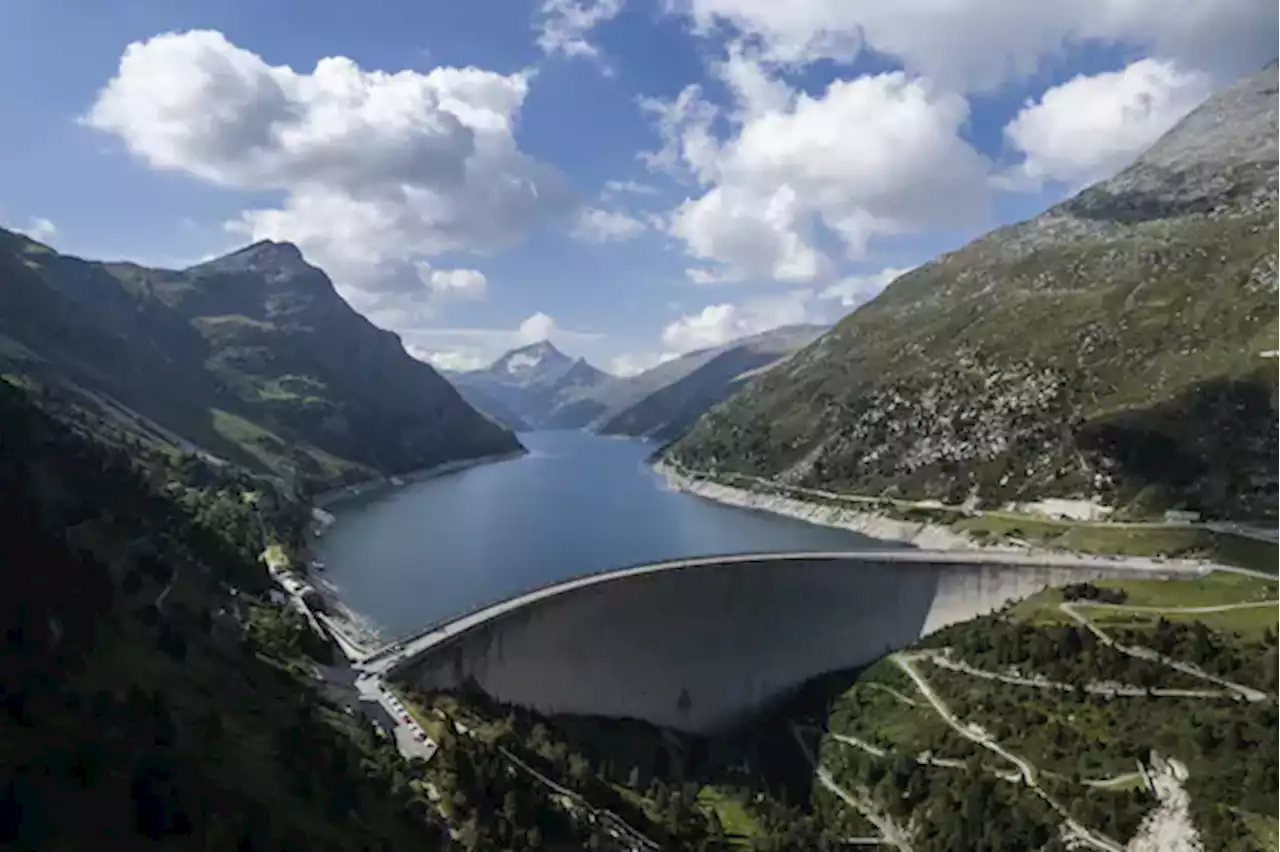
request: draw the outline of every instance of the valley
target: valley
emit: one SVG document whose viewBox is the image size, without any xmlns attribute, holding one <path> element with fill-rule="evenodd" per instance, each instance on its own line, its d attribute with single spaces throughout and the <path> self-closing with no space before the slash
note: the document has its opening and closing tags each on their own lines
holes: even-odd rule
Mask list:
<svg viewBox="0 0 1280 852">
<path fill-rule="evenodd" d="M 201 173 L 227 193 L 269 171 L 312 175 L 281 210 L 246 210 L 218 233 L 252 232 L 250 245 L 188 264 L 94 261 L 54 249 L 55 226 L 0 230 L 0 619 L 0 846 L 23 850 L 462 850 L 466 852 L 831 852 L 873 848 L 912 852 L 1278 852 L 1280 752 L 1277 490 L 1277 65 L 1273 62 L 1187 107 L 1146 150 L 1038 214 L 888 277 L 862 302 L 867 274 L 837 279 L 799 235 L 811 225 L 852 252 L 899 237 L 898 199 L 877 216 L 837 203 L 831 178 L 786 178 L 788 125 L 836 98 L 869 99 L 877 89 L 836 80 L 819 98 L 772 74 L 835 38 L 736 42 L 714 74 L 739 101 L 721 115 L 690 85 L 673 105 L 628 101 L 660 116 L 662 150 L 640 158 L 653 169 L 685 161 L 704 194 L 643 218 L 574 207 L 554 176 L 513 145 L 518 107 L 542 66 L 504 76 L 474 67 L 383 74 L 330 55 L 310 74 L 270 65 L 207 29 L 134 43 L 83 125 L 126 121 L 115 86 L 153 51 L 199 45 L 143 98 L 159 130 L 126 146 L 176 170 L 189 137 L 209 152 L 248 143 Z M 747 298 L 674 315 L 634 375 L 614 376 L 552 342 L 597 339 L 540 315 L 540 329 L 436 325 L 441 313 L 474 309 L 490 284 L 481 270 L 437 265 L 478 229 L 496 254 L 526 209 L 554 201 L 577 218 L 568 238 L 600 250 L 659 228 L 686 241 L 689 287 L 752 286 L 743 267 L 711 260 L 727 247 L 777 280 L 812 284 L 790 306 Z M 344 240 L 315 241 L 343 288 L 292 242 L 258 237 L 302 221 L 338 228 Z M 811 130 L 832 152 L 872 150 L 876 125 L 841 119 Z M 728 188 L 754 153 L 777 170 L 782 189 Z M 169 125 L 187 94 L 243 94 Z M 417 345 L 412 335 L 477 341 L 484 358 Z M 583 297 L 628 299 L 640 285 L 620 272 Z M 539 50 L 604 60 L 565 30 Z M 382 254 L 355 244 L 371 235 L 424 253 Z M 323 148 L 349 134 L 376 165 Z M 597 201 L 658 193 L 613 180 Z M 824 326 L 813 307 L 839 298 L 848 315 Z M 449 197 L 492 177 L 475 209 Z M 738 147 L 713 141 L 718 124 L 743 125 Z M 906 70 L 866 78 L 912 93 Z"/>
<path fill-rule="evenodd" d="M 511 350 L 483 370 L 445 373 L 464 397 L 477 408 L 514 431 L 545 429 L 588 429 L 601 434 L 640 437 L 665 442 L 680 435 L 705 411 L 728 398 L 755 375 L 776 365 L 823 333 L 821 326 L 804 325 L 782 327 L 674 357 L 634 376 L 616 377 L 595 368 L 583 359 L 571 359 L 546 340 Z"/>
</svg>

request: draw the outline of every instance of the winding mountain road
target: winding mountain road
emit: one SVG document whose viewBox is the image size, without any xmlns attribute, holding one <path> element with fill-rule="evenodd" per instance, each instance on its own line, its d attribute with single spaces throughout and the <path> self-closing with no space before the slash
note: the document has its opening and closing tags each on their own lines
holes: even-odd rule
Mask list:
<svg viewBox="0 0 1280 852">
<path fill-rule="evenodd" d="M 1123 846 L 1111 838 L 1085 826 L 1074 819 L 1065 808 L 1039 786 L 1036 767 L 1028 761 L 1004 748 L 997 742 L 980 726 L 960 720 L 937 694 L 924 676 L 915 668 L 914 661 L 915 655 L 908 653 L 898 653 L 890 656 L 894 663 L 913 681 L 917 688 L 943 720 L 961 736 L 997 754 L 1016 766 L 1024 784 L 1057 812 L 1067 830 L 1081 841 L 1105 852 L 1125 852 Z"/>
<path fill-rule="evenodd" d="M 790 725 L 791 732 L 805 758 L 814 770 L 819 784 L 857 811 L 881 832 L 883 843 L 891 846 L 902 852 L 913 852 L 907 832 L 890 817 L 879 810 L 869 796 L 864 793 L 858 794 L 848 790 L 835 781 L 829 770 L 822 766 L 811 752 L 796 725 Z"/>
<path fill-rule="evenodd" d="M 1126 645 L 1117 641 L 1076 609 L 1077 603 L 1061 602 L 1058 607 L 1061 611 L 1090 631 L 1101 642 L 1126 655 L 1136 658 L 1158 662 L 1185 674 L 1220 686 L 1246 701 L 1257 702 L 1267 700 L 1270 696 L 1266 693 L 1207 672 L 1197 666 L 1168 657 L 1150 648 Z M 1173 612 L 1195 611 L 1192 609 L 1165 608 L 1160 611 Z M 1242 604 L 1220 605 L 1226 608 L 1244 608 Z"/>
<path fill-rule="evenodd" d="M 1053 680 L 1038 676 L 1025 676 L 1005 674 L 971 666 L 936 652 L 919 652 L 919 658 L 926 659 L 935 666 L 974 677 L 1024 687 L 1069 692 L 1075 691 L 1076 685 Z M 1236 697 L 1236 693 L 1226 690 L 1203 690 L 1168 688 L 1150 688 L 1103 682 L 1091 682 L 1081 687 L 1086 693 L 1111 697 L 1119 696 L 1130 697 L 1165 697 L 1207 699 L 1217 699 L 1225 697 Z"/>
</svg>

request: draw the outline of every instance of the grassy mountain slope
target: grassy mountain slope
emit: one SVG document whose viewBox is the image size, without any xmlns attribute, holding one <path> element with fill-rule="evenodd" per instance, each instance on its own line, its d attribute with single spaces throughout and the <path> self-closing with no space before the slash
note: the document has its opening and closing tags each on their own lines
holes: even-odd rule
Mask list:
<svg viewBox="0 0 1280 852">
<path fill-rule="evenodd" d="M 760 371 L 778 363 L 790 353 L 812 341 L 823 330 L 816 326 L 796 326 L 781 328 L 739 340 L 716 351 L 714 355 L 686 375 L 655 390 L 629 407 L 613 414 L 599 426 L 600 433 L 645 436 L 661 441 L 668 441 L 680 435 L 707 410 L 728 398 Z"/>
<path fill-rule="evenodd" d="M 517 449 L 514 437 L 470 408 L 432 368 L 408 356 L 394 334 L 376 328 L 342 301 L 322 271 L 307 264 L 291 244 L 262 243 L 184 271 L 153 270 L 125 263 L 103 264 L 65 256 L 20 235 L 0 230 L 0 370 L 68 384 L 147 418 L 218 456 L 320 484 L 424 467 L 448 460 Z"/>
<path fill-rule="evenodd" d="M 827 334 L 702 419 L 669 453 L 687 468 L 761 474 L 794 484 L 958 502 L 975 494 L 987 504 L 1046 496 L 1093 496 L 1142 514 L 1181 505 L 1221 516 L 1275 517 L 1277 452 L 1275 361 L 1261 354 L 1277 347 L 1277 123 L 1275 64 L 1206 101 L 1126 170 L 1027 222 L 1000 229 L 903 276 Z"/>
</svg>

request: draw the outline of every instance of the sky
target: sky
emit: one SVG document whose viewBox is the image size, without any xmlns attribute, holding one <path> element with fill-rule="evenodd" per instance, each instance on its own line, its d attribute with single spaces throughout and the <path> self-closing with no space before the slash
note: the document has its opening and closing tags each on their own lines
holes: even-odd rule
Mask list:
<svg viewBox="0 0 1280 852">
<path fill-rule="evenodd" d="M 632 373 L 678 354 L 788 323 L 835 321 L 885 288 L 896 276 L 1003 223 L 1025 219 L 1091 182 L 1114 173 L 1216 89 L 1276 58 L 1275 0 L 720 0 L 270 0 L 0 1 L 0 222 L 77 256 L 182 268 L 263 238 L 295 242 L 371 322 L 399 333 L 411 354 L 450 369 L 476 368 L 517 345 L 543 339 L 619 374 Z"/>
</svg>

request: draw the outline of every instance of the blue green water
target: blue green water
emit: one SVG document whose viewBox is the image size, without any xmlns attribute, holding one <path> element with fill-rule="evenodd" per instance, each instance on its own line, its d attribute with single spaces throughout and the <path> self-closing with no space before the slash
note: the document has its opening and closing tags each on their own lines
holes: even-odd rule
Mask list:
<svg viewBox="0 0 1280 852">
<path fill-rule="evenodd" d="M 323 577 L 336 586 L 344 603 L 392 636 L 404 633 L 535 587 L 584 573 L 682 557 L 731 553 L 861 549 L 891 545 L 845 531 L 715 503 L 667 489 L 644 461 L 654 447 L 638 440 L 605 438 L 578 431 L 522 433 L 529 455 L 418 482 L 376 498 L 340 504 L 332 509 L 338 520 L 318 543 L 317 554 L 327 566 Z"/>
</svg>

